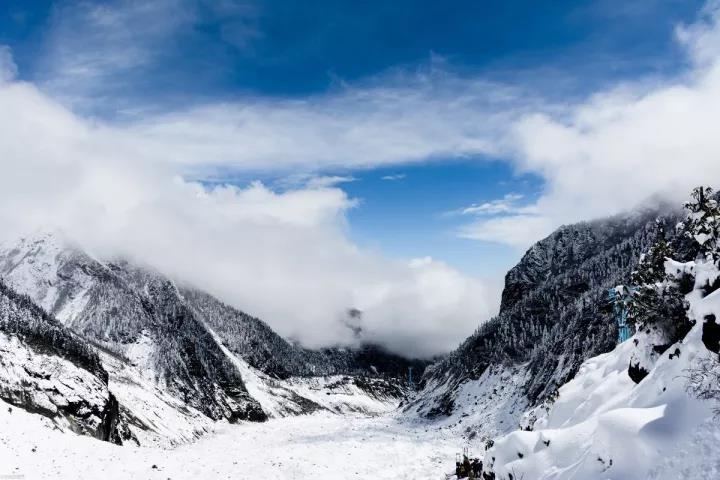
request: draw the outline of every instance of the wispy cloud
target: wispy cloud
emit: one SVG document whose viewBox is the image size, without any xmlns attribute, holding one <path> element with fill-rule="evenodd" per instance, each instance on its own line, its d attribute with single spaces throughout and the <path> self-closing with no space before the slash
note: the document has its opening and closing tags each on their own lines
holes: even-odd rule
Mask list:
<svg viewBox="0 0 720 480">
<path fill-rule="evenodd" d="M 517 204 L 519 200 L 523 199 L 525 195 L 514 193 L 508 193 L 502 198 L 479 204 L 473 204 L 468 207 L 463 208 L 458 212 L 464 215 L 488 215 L 501 214 L 520 213 L 521 209 Z"/>
<path fill-rule="evenodd" d="M 519 92 L 509 88 L 495 88 L 483 80 L 468 79 L 436 71 L 428 71 L 384 78 L 368 85 L 347 86 L 327 94 L 309 97 L 302 100 L 282 100 L 263 98 L 247 99 L 231 103 L 215 104 L 145 117 L 127 127 L 143 145 L 144 151 L 156 158 L 167 158 L 166 143 L 177 146 L 168 160 L 188 167 L 205 168 L 217 165 L 246 170 L 306 170 L 355 169 L 418 162 L 445 156 L 451 158 L 499 154 L 505 126 L 531 108 L 531 104 L 518 102 Z"/>
<path fill-rule="evenodd" d="M 345 183 L 354 182 L 358 180 L 356 177 L 344 175 L 322 175 L 311 173 L 299 173 L 282 177 L 273 183 L 282 189 L 293 188 L 304 188 L 315 189 L 335 187 Z"/>
<path fill-rule="evenodd" d="M 8 46 L 0 45 L 0 83 L 12 81 L 16 77 L 17 73 L 17 67 L 13 59 L 11 50 Z"/>
<path fill-rule="evenodd" d="M 204 25 L 211 23 L 217 27 L 222 40 L 237 49 L 246 52 L 251 50 L 253 42 L 263 36 L 256 24 L 258 10 L 250 0 L 224 0 L 217 2 L 205 0 L 112 0 L 105 2 L 66 0 L 58 3 L 53 9 L 45 39 L 45 47 L 38 57 L 37 80 L 42 87 L 77 110 L 94 114 L 106 115 L 111 112 L 133 113 L 147 109 L 162 108 L 149 99 L 155 94 L 164 92 L 157 86 L 175 81 L 173 65 L 184 53 L 176 50 L 178 42 L 182 39 L 194 38 Z M 203 75 L 209 75 L 211 71 L 199 71 Z M 205 56 L 214 53 L 206 50 Z"/>
<path fill-rule="evenodd" d="M 406 178 L 406 174 L 393 174 L 391 175 L 386 175 L 381 177 L 381 180 L 390 181 L 395 181 L 402 180 Z"/>
<path fill-rule="evenodd" d="M 491 242 L 502 243 L 521 248 L 525 247 L 555 227 L 552 221 L 539 213 L 534 202 L 529 201 L 523 202 L 526 198 L 525 194 L 513 193 L 508 193 L 501 198 L 475 204 L 449 212 L 448 215 L 473 217 L 473 220 L 460 226 L 457 230 L 457 235 L 461 238 Z M 529 236 L 517 233 L 519 229 L 529 232 Z"/>
<path fill-rule="evenodd" d="M 546 216 L 518 214 L 507 216 L 499 216 L 461 226 L 458 231 L 458 235 L 462 238 L 481 241 L 499 243 L 512 246 L 521 249 L 526 248 L 549 233 L 558 226 L 553 219 Z"/>
<path fill-rule="evenodd" d="M 537 106 L 536 97 L 517 87 L 450 72 L 446 63 L 434 61 L 420 69 L 389 71 L 361 82 L 337 82 L 329 92 L 292 99 L 244 95 L 231 98 L 186 97 L 194 82 L 187 80 L 182 101 L 168 99 L 158 86 L 180 81 L 173 76 L 173 56 L 178 39 L 191 34 L 206 21 L 216 22 L 232 44 L 245 51 L 261 35 L 255 21 L 262 12 L 249 1 L 206 2 L 202 0 L 118 0 L 101 3 L 65 1 L 55 9 L 37 70 L 39 86 L 75 111 L 103 118 L 119 117 L 128 131 L 143 144 L 138 152 L 205 171 L 214 168 L 276 172 L 329 170 L 334 167 L 361 168 L 424 161 L 430 158 L 487 155 L 496 155 L 506 124 Z M 163 145 L 171 141 L 177 147 L 169 156 Z M 197 75 L 210 75 L 214 68 L 205 68 Z"/>
<path fill-rule="evenodd" d="M 39 70 L 45 85 L 49 90 L 75 104 L 94 98 L 94 102 L 101 102 L 106 95 L 120 92 L 130 76 L 134 77 L 153 62 L 180 27 L 191 22 L 193 18 L 182 0 L 153 0 L 149 1 L 127 0 L 101 4 L 90 2 L 61 2 L 54 10 L 46 40 L 46 47 L 41 59 Z"/>
</svg>

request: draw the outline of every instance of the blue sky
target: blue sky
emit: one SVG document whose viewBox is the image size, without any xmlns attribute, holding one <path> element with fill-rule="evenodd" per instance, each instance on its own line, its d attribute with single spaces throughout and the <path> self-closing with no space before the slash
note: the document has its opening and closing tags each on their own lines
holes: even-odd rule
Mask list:
<svg viewBox="0 0 720 480">
<path fill-rule="evenodd" d="M 127 20 L 150 24 L 141 29 L 139 36 L 157 40 L 153 61 L 125 75 L 123 93 L 128 94 L 133 86 L 143 86 L 142 96 L 154 94 L 182 97 L 187 102 L 189 95 L 207 97 L 253 93 L 272 95 L 303 95 L 325 91 L 336 82 L 362 80 L 396 67 L 410 68 L 425 63 L 433 54 L 443 57 L 457 69 L 511 77 L 521 72 L 555 68 L 582 74 L 582 85 L 604 78 L 677 68 L 677 48 L 670 34 L 675 23 L 692 20 L 703 2 L 674 0 L 616 1 L 612 0 L 535 2 L 524 0 L 496 2 L 466 0 L 445 2 L 402 0 L 392 2 L 370 1 L 271 1 L 199 0 L 191 2 L 166 2 L 169 10 L 146 8 Z M 0 41 L 11 46 L 21 71 L 31 79 L 48 75 L 45 57 L 60 34 L 67 43 L 86 40 L 82 16 L 92 6 L 120 6 L 143 2 L 31 1 L 5 0 L 0 8 Z M 162 23 L 176 24 L 177 28 L 165 32 Z"/>
<path fill-rule="evenodd" d="M 155 114 L 209 103 L 247 101 L 259 104 L 278 102 L 323 102 L 348 90 L 381 89 L 437 70 L 461 83 L 474 77 L 517 90 L 513 107 L 526 100 L 573 102 L 607 86 L 643 78 L 668 78 L 683 72 L 689 62 L 672 34 L 676 25 L 694 21 L 702 1 L 503 1 L 289 1 L 183 0 L 89 2 L 4 0 L 0 6 L 0 44 L 10 46 L 20 79 L 30 81 L 81 115 L 119 123 L 135 121 L 149 112 Z M 349 236 L 359 245 L 398 258 L 431 256 L 475 276 L 498 276 L 521 255 L 517 246 L 466 238 L 458 234 L 473 216 L 461 210 L 512 195 L 517 207 L 535 202 L 545 187 L 545 180 L 538 172 L 526 171 L 499 154 L 462 153 L 418 154 L 408 161 L 400 156 L 389 162 L 368 161 L 343 165 L 341 150 L 337 162 L 313 164 L 312 159 L 288 166 L 256 165 L 248 169 L 218 165 L 216 172 L 227 172 L 227 181 L 244 185 L 257 178 L 269 185 L 281 185 L 287 176 L 302 174 L 347 176 L 354 180 L 336 185 L 360 202 L 347 212 Z M 404 91 L 414 91 L 412 80 Z"/>
<path fill-rule="evenodd" d="M 395 258 L 413 258 L 431 256 L 446 262 L 469 274 L 487 278 L 504 274 L 508 267 L 508 260 L 518 256 L 517 248 L 495 242 L 485 242 L 459 237 L 459 229 L 469 218 L 461 211 L 468 206 L 490 202 L 513 192 L 524 192 L 520 203 L 528 203 L 537 197 L 541 189 L 541 182 L 536 176 L 517 174 L 505 163 L 494 161 L 479 161 L 475 159 L 449 159 L 399 167 L 386 167 L 348 173 L 353 180 L 341 183 L 342 188 L 353 198 L 361 199 L 358 205 L 348 211 L 349 227 L 353 239 L 362 247 L 378 251 Z"/>
</svg>

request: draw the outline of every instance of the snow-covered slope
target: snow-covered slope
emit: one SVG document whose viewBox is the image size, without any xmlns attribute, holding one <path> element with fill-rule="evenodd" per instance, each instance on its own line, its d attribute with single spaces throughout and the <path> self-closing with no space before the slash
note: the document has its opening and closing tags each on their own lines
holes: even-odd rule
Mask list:
<svg viewBox="0 0 720 480">
<path fill-rule="evenodd" d="M 123 423 L 132 434 L 132 442 L 124 442 L 148 446 L 168 447 L 195 440 L 204 434 L 213 431 L 216 427 L 216 423 L 200 411 L 186 404 L 168 392 L 135 366 L 106 352 L 100 351 L 100 358 L 109 375 L 108 388 L 117 400 L 119 405 L 119 414 Z"/>
<path fill-rule="evenodd" d="M 458 382 L 451 374 L 439 379 L 435 376 L 403 406 L 401 416 L 408 423 L 434 429 L 448 429 L 456 435 L 474 443 L 483 442 L 498 435 L 507 433 L 517 428 L 528 405 L 522 387 L 526 380 L 527 371 L 524 364 L 511 367 L 500 365 L 487 368 L 478 379 L 466 379 Z"/>
<path fill-rule="evenodd" d="M 85 433 L 108 441 L 109 435 L 105 425 L 116 412 L 111 412 L 112 403 L 107 384 L 100 378 L 88 371 L 59 356 L 40 353 L 29 346 L 17 336 L 0 332 L 0 398 L 18 407 L 41 414 L 55 420 L 56 425 L 60 428 Z"/>
<path fill-rule="evenodd" d="M 392 380 L 347 375 L 301 376 L 282 378 L 275 378 L 250 366 L 244 359 L 229 350 L 215 332 L 208 329 L 216 338 L 223 351 L 233 363 L 241 374 L 250 395 L 259 402 L 264 412 L 271 418 L 313 413 L 319 411 L 327 411 L 340 414 L 355 413 L 374 415 L 387 412 L 395 409 L 404 392 Z"/>
<path fill-rule="evenodd" d="M 309 350 L 287 342 L 261 321 L 191 287 L 178 288 L 175 283 L 151 268 L 116 259 L 111 261 L 97 259 L 59 233 L 41 233 L 0 247 L 0 276 L 17 291 L 25 294 L 77 334 L 78 338 L 98 350 L 109 379 L 109 389 L 119 401 L 120 416 L 136 441 L 142 444 L 170 445 L 193 439 L 214 428 L 214 420 L 263 420 L 267 418 L 310 413 L 321 410 L 338 413 L 359 412 L 373 415 L 394 408 L 406 392 L 402 378 L 409 364 L 421 372 L 425 363 L 408 361 L 374 348 Z"/>
<path fill-rule="evenodd" d="M 265 478 L 333 480 L 342 479 L 388 479 L 439 480 L 450 471 L 457 447 L 452 435 L 407 428 L 389 417 L 339 416 L 324 412 L 257 423 L 221 424 L 213 435 L 207 435 L 195 442 L 170 449 L 147 448 L 125 445 L 121 447 L 68 433 L 57 432 L 40 417 L 21 411 L 7 412 L 7 405 L 0 401 L 0 475 L 19 476 L 29 479 L 125 480 L 134 479 L 162 480 L 223 479 L 261 479 Z"/>
<path fill-rule="evenodd" d="M 88 346 L 25 297 L 17 294 L 0 281 L 0 398 L 13 405 L 34 412 L 52 419 L 57 428 L 75 431 L 118 443 L 132 437 L 119 417 L 118 403 L 108 389 L 107 372 L 102 369 L 99 358 Z"/>
<path fill-rule="evenodd" d="M 720 289 L 704 297 L 709 277 L 717 278 L 720 273 L 712 263 L 703 262 L 678 264 L 669 260 L 668 271 L 679 273 L 690 270 L 696 274 L 694 290 L 686 296 L 690 304 L 688 316 L 694 325 L 684 338 L 660 354 L 645 347 L 658 343 L 657 333 L 648 327 L 608 353 L 590 359 L 583 364 L 575 378 L 562 387 L 555 402 L 528 412 L 533 431 L 516 431 L 496 440 L 484 457 L 485 469 L 499 479 L 515 478 L 604 480 L 609 479 L 707 479 L 720 477 L 720 451 L 717 447 L 720 436 L 720 424 L 713 414 L 718 405 L 711 401 L 699 399 L 691 390 L 693 386 L 717 391 L 720 366 L 717 349 L 710 350 L 715 319 L 720 316 Z M 629 377 L 629 366 L 639 363 L 648 371 L 647 375 L 637 384 Z"/>
<path fill-rule="evenodd" d="M 57 234 L 44 233 L 23 239 L 0 251 L 0 273 L 15 289 L 30 296 L 52 314 L 60 316 L 64 323 L 88 341 L 119 359 L 127 360 L 147 382 L 151 382 L 192 410 L 197 410 L 213 420 L 264 419 L 264 414 L 255 400 L 247 394 L 240 374 L 221 350 L 216 341 L 184 301 L 174 284 L 152 269 L 137 266 L 121 261 L 99 261 Z"/>
</svg>

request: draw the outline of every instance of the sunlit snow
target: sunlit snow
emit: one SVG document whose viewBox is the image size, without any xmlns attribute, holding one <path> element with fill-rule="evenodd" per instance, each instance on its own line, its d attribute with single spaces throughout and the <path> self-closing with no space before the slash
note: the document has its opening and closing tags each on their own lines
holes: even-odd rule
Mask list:
<svg viewBox="0 0 720 480">
<path fill-rule="evenodd" d="M 47 479 L 64 478 L 102 480 L 138 478 L 147 479 L 244 479 L 248 478 L 325 479 L 391 479 L 441 479 L 453 469 L 458 440 L 451 433 L 410 427 L 389 416 L 368 417 L 319 414 L 271 420 L 265 423 L 224 424 L 213 434 L 204 436 L 197 442 L 170 449 L 118 446 L 73 434 L 54 431 L 49 420 L 14 408 L 9 412 L 7 403 L 0 403 L 0 475 L 23 475 L 29 479 Z"/>
</svg>

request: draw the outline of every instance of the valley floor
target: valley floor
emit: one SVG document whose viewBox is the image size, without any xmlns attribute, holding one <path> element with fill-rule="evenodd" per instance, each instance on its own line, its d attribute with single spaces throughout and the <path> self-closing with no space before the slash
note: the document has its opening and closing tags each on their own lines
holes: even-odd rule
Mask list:
<svg viewBox="0 0 720 480">
<path fill-rule="evenodd" d="M 455 452 L 460 448 L 457 436 L 448 431 L 404 425 L 391 416 L 355 417 L 320 414 L 272 420 L 261 424 L 220 425 L 216 433 L 208 434 L 196 442 L 168 450 L 114 445 L 69 433 L 55 432 L 43 418 L 15 409 L 10 413 L 7 405 L 0 403 L 0 478 L 49 479 L 249 479 L 272 478 L 295 479 L 443 479 L 454 467 Z"/>
</svg>

